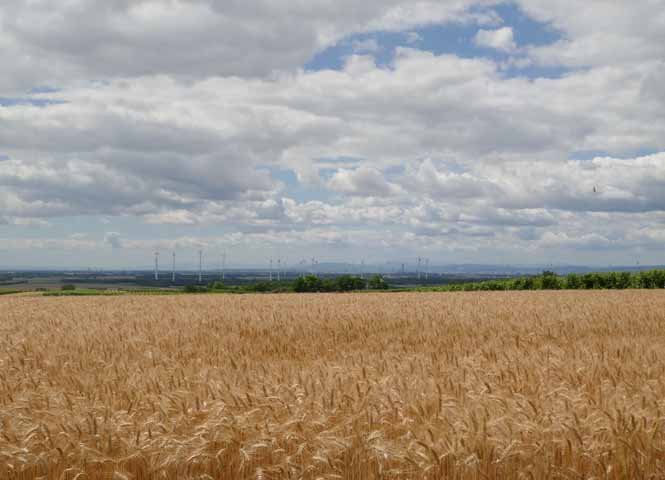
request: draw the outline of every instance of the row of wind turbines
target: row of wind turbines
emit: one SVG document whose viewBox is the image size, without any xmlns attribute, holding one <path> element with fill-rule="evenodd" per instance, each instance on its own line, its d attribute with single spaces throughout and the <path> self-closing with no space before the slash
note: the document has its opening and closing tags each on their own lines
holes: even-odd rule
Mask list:
<svg viewBox="0 0 665 480">
<path fill-rule="evenodd" d="M 275 278 L 278 282 L 284 279 L 283 263 L 281 258 L 274 259 L 270 257 L 269 264 L 269 281 L 272 282 Z M 430 271 L 430 262 L 429 258 L 418 257 L 417 262 L 417 275 L 419 280 L 424 279 L 429 279 Z M 225 281 L 227 254 L 223 252 L 220 258 L 219 274 L 221 282 Z M 160 267 L 159 263 L 160 251 L 154 252 L 154 280 L 159 282 L 160 276 Z M 199 284 L 203 282 L 203 250 L 199 250 L 198 253 L 199 260 L 198 279 Z M 176 253 L 174 250 L 171 254 L 172 259 L 171 278 L 171 282 L 175 284 L 176 278 Z M 311 260 L 309 273 L 317 276 L 318 259 L 312 256 Z M 301 276 L 305 276 L 306 272 L 307 260 L 303 259 L 298 264 L 301 271 Z M 364 279 L 365 275 L 365 263 L 363 259 L 360 264 L 360 277 Z M 402 270 L 404 270 L 404 264 L 402 264 Z"/>
<path fill-rule="evenodd" d="M 275 277 L 280 282 L 283 277 L 282 258 L 275 259 L 271 258 L 270 263 L 269 278 L 271 283 Z M 226 263 L 227 257 L 226 252 L 222 252 L 219 271 L 220 278 L 222 282 L 225 280 L 226 272 Z M 160 268 L 159 264 L 160 252 L 156 251 L 154 254 L 154 280 L 159 282 L 160 276 Z M 203 283 L 203 250 L 198 250 L 199 261 L 198 278 L 198 283 Z M 171 254 L 172 259 L 171 280 L 175 284 L 176 278 L 176 253 L 174 250 Z M 315 257 L 311 257 L 311 270 L 312 274 L 316 275 L 316 268 L 320 262 Z M 308 264 L 306 260 L 302 260 L 298 263 L 301 267 Z M 305 275 L 304 270 L 302 275 Z"/>
<path fill-rule="evenodd" d="M 154 277 L 155 281 L 159 281 L 159 273 L 160 275 L 159 262 L 160 252 L 156 251 L 154 254 Z M 198 282 L 202 284 L 203 276 L 203 250 L 198 250 L 199 261 Z M 175 284 L 176 276 L 176 253 L 175 250 L 172 254 L 172 260 L 171 281 Z M 226 262 L 226 253 L 223 253 L 221 257 L 221 271 L 220 273 L 221 279 L 223 282 L 225 278 Z"/>
</svg>

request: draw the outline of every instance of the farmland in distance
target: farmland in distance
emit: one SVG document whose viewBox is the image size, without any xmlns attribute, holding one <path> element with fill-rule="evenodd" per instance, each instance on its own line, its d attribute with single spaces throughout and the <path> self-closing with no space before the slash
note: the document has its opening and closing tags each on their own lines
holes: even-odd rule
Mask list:
<svg viewBox="0 0 665 480">
<path fill-rule="evenodd" d="M 358 294 L 52 298 L 0 296 L 0 479 L 342 479 L 665 478 L 665 294 L 660 291 L 603 291 Z"/>
</svg>

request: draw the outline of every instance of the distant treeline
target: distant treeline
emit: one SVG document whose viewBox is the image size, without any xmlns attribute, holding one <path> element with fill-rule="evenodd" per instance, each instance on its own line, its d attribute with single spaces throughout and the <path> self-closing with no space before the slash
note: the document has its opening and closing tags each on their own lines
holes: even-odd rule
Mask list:
<svg viewBox="0 0 665 480">
<path fill-rule="evenodd" d="M 562 277 L 551 271 L 545 271 L 541 275 L 507 279 L 490 280 L 433 287 L 422 286 L 414 289 L 402 288 L 396 289 L 403 292 L 408 290 L 453 292 L 460 291 L 506 291 L 529 290 L 581 290 L 604 289 L 665 289 L 665 270 L 651 270 L 638 272 L 611 272 L 578 274 L 572 273 Z M 206 286 L 189 285 L 184 288 L 185 293 L 265 293 L 346 292 L 366 290 L 391 290 L 390 286 L 382 276 L 376 275 L 369 279 L 348 275 L 327 279 L 311 275 L 302 277 L 294 281 L 264 282 L 238 286 L 228 286 L 218 281 Z"/>
<path fill-rule="evenodd" d="M 248 285 L 234 286 L 227 286 L 221 282 L 215 282 L 207 286 L 201 286 L 191 285 L 184 288 L 185 293 L 227 292 L 234 293 L 280 293 L 295 292 L 300 293 L 311 292 L 345 292 L 365 290 L 389 290 L 389 285 L 382 276 L 376 275 L 367 280 L 357 276 L 345 275 L 329 279 L 322 278 L 312 275 L 302 277 L 290 282 L 260 282 Z"/>
<path fill-rule="evenodd" d="M 652 270 L 636 272 L 611 272 L 578 274 L 572 273 L 565 276 L 559 276 L 550 271 L 545 271 L 541 275 L 503 280 L 495 280 L 472 283 L 454 284 L 428 289 L 438 291 L 492 291 L 515 290 L 581 290 L 604 289 L 660 289 L 665 288 L 665 270 Z"/>
</svg>

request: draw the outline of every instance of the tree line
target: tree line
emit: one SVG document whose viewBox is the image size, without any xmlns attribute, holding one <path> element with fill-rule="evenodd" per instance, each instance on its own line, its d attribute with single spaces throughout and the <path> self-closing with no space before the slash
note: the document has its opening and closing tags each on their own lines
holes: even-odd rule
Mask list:
<svg viewBox="0 0 665 480">
<path fill-rule="evenodd" d="M 660 289 L 665 288 L 665 270 L 651 270 L 636 272 L 611 272 L 576 274 L 572 273 L 562 277 L 551 271 L 544 271 L 542 275 L 503 280 L 495 280 L 471 283 L 453 284 L 435 288 L 438 291 L 493 291 L 516 290 L 582 290 L 605 289 Z"/>
<path fill-rule="evenodd" d="M 368 279 L 350 275 L 344 275 L 329 279 L 311 275 L 301 277 L 291 282 L 258 282 L 250 285 L 234 286 L 227 286 L 221 282 L 215 282 L 206 286 L 189 285 L 184 288 L 185 293 L 223 292 L 248 293 L 282 293 L 293 292 L 300 293 L 347 292 L 365 290 L 386 290 L 391 287 L 381 275 L 375 275 Z"/>
<path fill-rule="evenodd" d="M 468 283 L 460 283 L 434 287 L 420 287 L 415 289 L 421 291 L 507 291 L 530 290 L 583 290 L 606 289 L 665 289 L 665 270 L 650 270 L 637 272 L 605 272 L 578 274 L 572 273 L 562 277 L 551 271 L 545 271 L 540 275 L 498 280 L 492 280 Z M 183 290 L 188 293 L 222 292 L 237 293 L 281 293 L 294 292 L 299 293 L 346 292 L 366 290 L 388 290 L 392 288 L 381 275 L 375 275 L 367 280 L 357 276 L 345 275 L 333 278 L 321 278 L 310 274 L 289 282 L 260 282 L 248 285 L 228 286 L 218 281 L 206 286 L 190 285 Z"/>
</svg>

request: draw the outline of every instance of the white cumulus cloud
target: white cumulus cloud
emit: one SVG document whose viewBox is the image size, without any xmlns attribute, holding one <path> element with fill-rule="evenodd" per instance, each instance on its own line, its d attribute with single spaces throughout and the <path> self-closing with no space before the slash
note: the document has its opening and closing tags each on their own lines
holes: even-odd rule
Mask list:
<svg viewBox="0 0 665 480">
<path fill-rule="evenodd" d="M 507 52 L 513 52 L 517 47 L 514 38 L 513 29 L 510 27 L 504 27 L 494 30 L 484 30 L 482 29 L 478 31 L 474 38 L 474 42 L 479 46 L 491 48 Z"/>
</svg>

